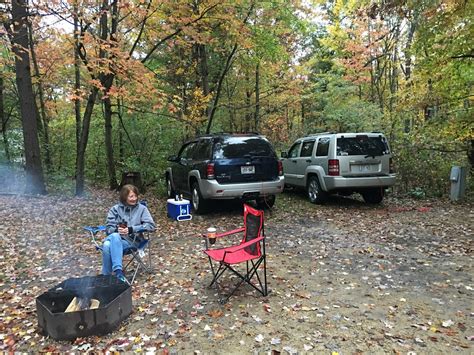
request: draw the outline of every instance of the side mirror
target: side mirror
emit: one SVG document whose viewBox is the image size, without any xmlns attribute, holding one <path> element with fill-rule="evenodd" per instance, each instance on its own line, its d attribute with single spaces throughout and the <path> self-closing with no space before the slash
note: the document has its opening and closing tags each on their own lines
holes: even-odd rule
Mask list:
<svg viewBox="0 0 474 355">
<path fill-rule="evenodd" d="M 286 151 L 282 151 L 281 154 L 281 158 L 288 158 L 288 153 Z"/>
<path fill-rule="evenodd" d="M 169 156 L 167 159 L 168 161 L 173 162 L 178 162 L 179 160 L 177 156 L 171 155 L 173 156 Z"/>
</svg>

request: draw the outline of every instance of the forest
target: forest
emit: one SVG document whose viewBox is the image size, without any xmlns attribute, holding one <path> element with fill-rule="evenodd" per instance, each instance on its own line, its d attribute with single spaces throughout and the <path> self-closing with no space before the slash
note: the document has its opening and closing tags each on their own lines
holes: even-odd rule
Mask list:
<svg viewBox="0 0 474 355">
<path fill-rule="evenodd" d="M 261 132 L 271 141 L 277 152 L 287 149 L 294 139 L 306 134 L 327 131 L 347 132 L 382 131 L 388 138 L 393 152 L 398 181 L 394 192 L 420 197 L 448 195 L 450 166 L 460 165 L 472 170 L 474 162 L 474 128 L 473 109 L 474 61 L 473 26 L 474 2 L 463 0 L 420 0 L 416 1 L 374 0 L 294 0 L 290 1 L 220 0 L 14 0 L 0 3 L 0 121 L 1 127 L 0 168 L 26 171 L 28 193 L 41 194 L 61 191 L 80 196 L 86 194 L 88 185 L 117 189 L 123 172 L 140 171 L 145 186 L 152 191 L 164 192 L 163 175 L 169 155 L 175 154 L 182 142 L 199 134 L 218 132 Z"/>
</svg>

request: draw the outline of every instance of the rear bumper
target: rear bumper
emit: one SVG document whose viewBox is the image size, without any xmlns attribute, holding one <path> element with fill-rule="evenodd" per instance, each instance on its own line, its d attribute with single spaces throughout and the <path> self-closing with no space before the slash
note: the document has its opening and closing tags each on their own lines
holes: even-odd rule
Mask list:
<svg viewBox="0 0 474 355">
<path fill-rule="evenodd" d="M 326 190 L 328 191 L 340 189 L 353 189 L 362 188 L 381 187 L 385 187 L 394 186 L 396 178 L 395 173 L 387 176 L 369 177 L 357 177 L 359 178 L 351 177 L 325 177 L 324 180 L 326 186 Z"/>
<path fill-rule="evenodd" d="M 220 184 L 215 180 L 208 180 L 202 179 L 200 182 L 201 194 L 206 199 L 224 199 L 241 198 L 245 195 L 272 195 L 280 193 L 283 191 L 284 183 L 284 177 L 280 176 L 277 180 L 260 182 L 245 183 L 231 184 Z"/>
</svg>

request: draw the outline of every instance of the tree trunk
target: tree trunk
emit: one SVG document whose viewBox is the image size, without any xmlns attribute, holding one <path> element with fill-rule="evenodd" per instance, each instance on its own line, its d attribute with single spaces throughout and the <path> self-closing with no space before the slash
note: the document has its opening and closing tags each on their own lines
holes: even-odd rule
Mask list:
<svg viewBox="0 0 474 355">
<path fill-rule="evenodd" d="M 208 117 L 208 123 L 206 131 L 206 134 L 209 134 L 211 129 L 212 123 L 217 107 L 219 101 L 222 88 L 223 81 L 227 73 L 231 66 L 232 60 L 233 57 L 237 49 L 237 42 L 233 47 L 229 55 L 228 56 L 225 64 L 220 75 L 216 91 L 214 98 L 213 104 Z"/>
<path fill-rule="evenodd" d="M 82 120 L 81 117 L 81 103 L 79 97 L 81 84 L 80 69 L 79 44 L 79 27 L 78 10 L 77 0 L 74 3 L 73 15 L 74 21 L 74 71 L 75 75 L 74 92 L 75 96 L 74 103 L 75 118 L 76 132 L 76 168 L 78 164 L 78 153 L 80 149 L 81 131 Z"/>
<path fill-rule="evenodd" d="M 107 160 L 107 168 L 109 180 L 109 189 L 114 190 L 118 188 L 118 182 L 117 184 L 115 165 L 113 145 L 112 132 L 112 107 L 111 102 L 109 96 L 103 100 L 104 104 L 105 143 L 106 154 Z"/>
<path fill-rule="evenodd" d="M 0 72 L 0 120 L 2 133 L 5 152 L 5 155 L 8 162 L 10 162 L 11 158 L 9 148 L 9 144 L 7 136 L 7 123 L 8 119 L 5 115 L 4 102 L 4 80 L 2 75 Z"/>
<path fill-rule="evenodd" d="M 37 79 L 38 95 L 39 93 L 40 112 L 39 110 L 41 120 L 38 127 L 42 127 L 41 133 L 43 140 L 43 144 L 42 144 L 45 155 L 45 162 L 47 174 L 52 172 L 52 163 L 50 151 L 49 132 L 49 119 L 46 112 L 43 84 L 41 78 L 39 67 L 36 57 L 33 38 L 33 30 L 32 26 L 30 22 L 28 22 L 29 36 L 29 42 L 31 53 L 32 62 L 33 64 L 34 74 Z"/>
<path fill-rule="evenodd" d="M 396 94 L 398 90 L 398 45 L 394 45 L 392 60 L 390 61 L 391 69 L 389 72 L 390 93 L 389 104 L 389 111 L 392 115 L 395 102 Z M 393 40 L 398 44 L 400 32 L 400 25 L 398 22 L 397 24 Z"/>
<path fill-rule="evenodd" d="M 470 165 L 470 170 L 472 174 L 474 171 L 474 139 L 471 139 L 469 143 L 468 142 L 468 146 L 469 144 L 467 154 Z"/>
<path fill-rule="evenodd" d="M 254 115 L 255 125 L 255 131 L 259 133 L 259 129 L 260 109 L 260 84 L 259 86 L 260 73 L 259 69 L 260 67 L 260 63 L 257 63 L 255 73 L 255 111 Z"/>
<path fill-rule="evenodd" d="M 82 123 L 81 134 L 79 145 L 76 168 L 76 195 L 79 196 L 83 195 L 84 191 L 84 186 L 85 154 L 87 146 L 91 118 L 98 93 L 98 89 L 95 85 L 91 90 L 88 99 Z M 108 29 L 107 25 L 108 21 L 107 17 L 109 12 L 108 0 L 103 0 L 100 20 L 101 40 L 106 41 L 108 36 Z M 99 77 L 101 84 L 105 89 L 105 93 L 107 94 L 114 80 L 114 74 L 100 74 Z M 111 39 L 113 40 L 117 26 L 117 1 L 115 0 L 112 4 L 112 22 Z M 105 48 L 101 47 L 99 51 L 99 58 L 104 59 L 108 56 Z M 110 164 L 109 160 L 107 163 Z"/>
<path fill-rule="evenodd" d="M 409 89 L 408 92 L 414 87 L 411 81 L 412 58 L 411 55 L 411 47 L 414 35 L 416 28 L 416 15 L 412 22 L 411 21 L 407 37 L 407 40 L 404 52 L 405 62 L 405 68 L 404 72 L 405 76 L 405 80 Z M 407 133 L 411 130 L 412 126 L 412 117 L 405 119 L 405 132 Z"/>
<path fill-rule="evenodd" d="M 112 67 L 109 65 L 110 73 L 100 75 L 101 84 L 105 88 L 104 91 L 106 96 L 103 98 L 104 104 L 104 114 L 105 136 L 105 145 L 107 161 L 107 169 L 109 180 L 109 188 L 112 190 L 118 189 L 118 185 L 116 177 L 112 132 L 112 107 L 110 99 L 109 92 L 114 82 L 115 74 Z M 116 46 L 116 40 L 115 36 L 118 24 L 118 8 L 117 0 L 112 2 L 110 38 L 110 45 L 114 47 Z M 101 20 L 101 36 L 103 39 L 107 39 L 108 27 L 108 20 L 106 14 Z M 108 0 L 103 0 L 103 8 L 105 9 L 108 5 Z"/>
<path fill-rule="evenodd" d="M 25 192 L 36 194 L 45 194 L 46 191 L 42 166 L 40 148 L 38 136 L 38 127 L 37 110 L 35 106 L 30 69 L 30 61 L 28 49 L 27 16 L 27 5 L 26 0 L 12 0 L 12 16 L 14 31 L 12 41 L 12 49 L 15 55 L 16 81 L 19 93 L 20 107 L 22 122 L 26 167 L 26 184 Z"/>
<path fill-rule="evenodd" d="M 85 154 L 87 146 L 88 140 L 91 117 L 93 112 L 93 109 L 98 92 L 98 87 L 93 87 L 89 95 L 86 106 L 82 123 L 81 133 L 77 155 L 76 174 L 76 196 L 82 196 L 84 193 L 84 186 L 85 178 L 84 174 L 85 168 Z"/>
</svg>

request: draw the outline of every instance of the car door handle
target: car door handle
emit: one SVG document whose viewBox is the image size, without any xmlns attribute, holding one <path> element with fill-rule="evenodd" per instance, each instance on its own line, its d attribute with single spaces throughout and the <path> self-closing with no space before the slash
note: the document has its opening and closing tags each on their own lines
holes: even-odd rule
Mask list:
<svg viewBox="0 0 474 355">
<path fill-rule="evenodd" d="M 311 159 L 307 159 L 306 161 L 307 163 L 311 163 L 313 161 Z"/>
<path fill-rule="evenodd" d="M 297 163 L 297 160 L 292 160 L 293 163 Z"/>
</svg>

